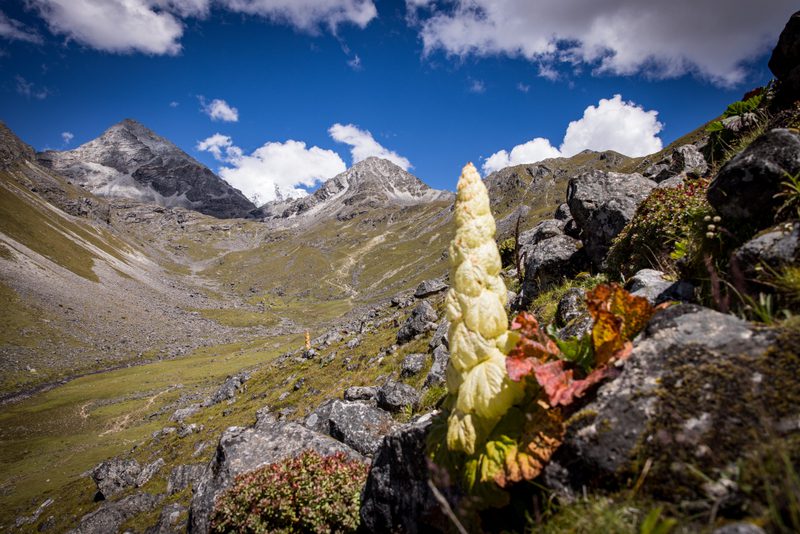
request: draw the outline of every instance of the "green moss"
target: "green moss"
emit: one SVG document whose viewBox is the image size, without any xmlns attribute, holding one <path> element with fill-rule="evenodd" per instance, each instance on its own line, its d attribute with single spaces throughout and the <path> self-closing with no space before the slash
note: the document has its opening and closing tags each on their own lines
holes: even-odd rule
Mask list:
<svg viewBox="0 0 800 534">
<path fill-rule="evenodd" d="M 528 309 L 537 319 L 542 325 L 551 324 L 554 320 L 559 302 L 569 290 L 576 288 L 588 290 L 607 280 L 606 276 L 602 274 L 592 276 L 587 273 L 582 273 L 571 279 L 566 279 L 560 284 L 550 288 L 538 294 L 529 305 Z"/>
</svg>

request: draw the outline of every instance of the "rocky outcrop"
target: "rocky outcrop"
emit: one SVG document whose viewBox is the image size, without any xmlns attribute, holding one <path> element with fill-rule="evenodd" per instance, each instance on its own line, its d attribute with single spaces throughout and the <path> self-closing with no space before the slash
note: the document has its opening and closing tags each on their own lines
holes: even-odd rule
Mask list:
<svg viewBox="0 0 800 534">
<path fill-rule="evenodd" d="M 580 229 L 583 242 L 588 256 L 594 265 L 601 266 L 612 241 L 632 218 L 636 209 L 656 185 L 653 181 L 645 178 L 639 174 L 624 174 L 613 172 L 593 171 L 571 179 L 567 190 L 567 202 L 575 222 Z"/>
<path fill-rule="evenodd" d="M 446 370 L 450 357 L 449 351 L 445 345 L 439 345 L 433 352 L 433 362 L 423 384 L 423 388 L 429 388 L 433 386 L 444 385 L 446 381 Z"/>
<path fill-rule="evenodd" d="M 134 459 L 113 458 L 101 463 L 92 470 L 90 475 L 97 487 L 97 492 L 95 496 L 96 501 L 107 499 L 129 488 L 143 486 L 166 463 L 161 458 L 143 467 Z"/>
<path fill-rule="evenodd" d="M 47 151 L 37 155 L 38 161 L 99 196 L 123 198 L 154 203 L 168 207 L 183 207 L 221 218 L 245 217 L 256 207 L 244 195 L 166 139 L 161 137 L 134 120 L 126 119 L 110 128 L 99 137 L 71 151 Z"/>
<path fill-rule="evenodd" d="M 443 345 L 449 348 L 448 331 L 450 326 L 450 322 L 446 317 L 442 317 L 429 342 L 429 348 L 434 351 L 438 346 Z"/>
<path fill-rule="evenodd" d="M 436 328 L 436 321 L 438 317 L 432 305 L 427 301 L 421 301 L 414 309 L 411 314 L 399 330 L 397 336 L 397 343 L 402 344 L 406 343 L 418 335 L 427 332 Z"/>
<path fill-rule="evenodd" d="M 425 298 L 441 292 L 447 290 L 449 286 L 441 279 L 432 279 L 423 281 L 419 284 L 414 293 L 414 297 L 419 298 Z"/>
<path fill-rule="evenodd" d="M 792 15 L 781 34 L 777 44 L 772 53 L 768 66 L 779 82 L 778 97 L 788 103 L 798 100 L 800 93 L 800 11 Z"/>
<path fill-rule="evenodd" d="M 377 450 L 384 436 L 396 428 L 397 424 L 388 413 L 369 404 L 361 402 L 350 402 L 337 400 L 332 403 L 329 418 L 329 434 L 334 438 L 357 451 L 367 457 L 372 457 Z"/>
<path fill-rule="evenodd" d="M 558 234 L 535 244 L 526 249 L 525 274 L 522 286 L 521 296 L 523 303 L 529 302 L 542 291 L 563 280 L 573 276 L 585 268 L 587 263 L 586 256 L 580 241 L 562 234 Z"/>
<path fill-rule="evenodd" d="M 413 353 L 406 356 L 401 363 L 400 376 L 404 378 L 413 376 L 421 372 L 425 365 L 427 358 L 426 354 L 417 353 Z"/>
<path fill-rule="evenodd" d="M 173 503 L 163 507 L 157 524 L 145 530 L 145 534 L 178 534 L 186 532 L 187 520 L 186 522 L 187 508 L 181 504 L 177 503 Z"/>
<path fill-rule="evenodd" d="M 652 304 L 659 304 L 663 302 L 674 301 L 680 301 L 687 302 L 693 299 L 694 286 L 686 281 L 670 281 L 663 272 L 651 269 L 644 269 L 639 271 L 626 282 L 625 289 L 637 296 L 645 297 Z"/>
<path fill-rule="evenodd" d="M 402 532 L 411 534 L 435 527 L 438 509 L 428 484 L 429 475 L 426 457 L 425 443 L 430 421 L 423 423 L 408 425 L 385 438 L 374 458 L 362 496 L 360 514 L 364 530 L 368 532 Z"/>
<path fill-rule="evenodd" d="M 755 140 L 752 144 L 725 164 L 708 187 L 707 196 L 709 202 L 723 218 L 723 224 L 744 224 L 761 229 L 769 227 L 773 222 L 775 213 L 784 200 L 777 196 L 782 190 L 781 183 L 787 180 L 787 175 L 800 175 L 800 134 L 796 130 L 784 129 L 773 129 Z"/>
<path fill-rule="evenodd" d="M 800 223 L 796 222 L 782 224 L 761 233 L 748 241 L 734 252 L 734 262 L 749 281 L 754 281 L 767 279 L 779 273 L 785 265 L 797 265 L 800 261 Z"/>
<path fill-rule="evenodd" d="M 586 313 L 586 304 L 585 306 L 586 291 L 578 288 L 572 288 L 567 291 L 558 302 L 555 318 L 555 323 L 557 327 L 562 327 Z"/>
<path fill-rule="evenodd" d="M 419 401 L 419 394 L 412 386 L 391 380 L 388 380 L 378 391 L 377 402 L 379 407 L 390 412 L 398 412 L 408 407 L 415 407 Z"/>
<path fill-rule="evenodd" d="M 5 170 L 10 168 L 17 163 L 23 161 L 33 161 L 35 157 L 35 150 L 21 140 L 0 120 L 0 170 Z"/>
<path fill-rule="evenodd" d="M 687 144 L 676 148 L 664 158 L 646 169 L 643 173 L 644 177 L 660 183 L 671 178 L 680 176 L 684 177 L 690 174 L 697 176 L 702 176 L 707 172 L 708 166 L 704 156 L 694 145 Z"/>
<path fill-rule="evenodd" d="M 249 378 L 249 373 L 240 373 L 238 374 L 227 378 L 220 388 L 209 398 L 205 400 L 202 404 L 203 407 L 208 407 L 230 399 L 234 399 L 236 393 L 243 389 L 245 383 Z"/>
<path fill-rule="evenodd" d="M 78 527 L 70 532 L 70 534 L 105 534 L 117 532 L 125 521 L 139 514 L 153 510 L 164 497 L 145 493 L 141 493 L 124 497 L 118 501 L 106 501 L 97 509 L 82 518 Z"/>
<path fill-rule="evenodd" d="M 200 478 L 206 467 L 204 464 L 188 464 L 186 465 L 179 465 L 172 470 L 167 480 L 167 487 L 166 492 L 168 496 L 181 491 Z"/>
<path fill-rule="evenodd" d="M 353 386 L 346 389 L 343 396 L 344 400 L 351 401 L 356 401 L 360 400 L 365 401 L 374 401 L 377 397 L 378 391 L 378 387 L 374 386 Z"/>
<path fill-rule="evenodd" d="M 331 455 L 341 451 L 353 459 L 363 461 L 364 457 L 351 448 L 328 436 L 313 431 L 296 423 L 277 421 L 271 414 L 261 414 L 255 426 L 250 428 L 234 427 L 228 428 L 221 437 L 215 455 L 197 482 L 191 503 L 189 522 L 189 532 L 206 533 L 209 529 L 209 520 L 214 504 L 214 499 L 232 483 L 236 475 L 300 454 L 304 450 L 311 449 L 323 455 Z"/>
</svg>

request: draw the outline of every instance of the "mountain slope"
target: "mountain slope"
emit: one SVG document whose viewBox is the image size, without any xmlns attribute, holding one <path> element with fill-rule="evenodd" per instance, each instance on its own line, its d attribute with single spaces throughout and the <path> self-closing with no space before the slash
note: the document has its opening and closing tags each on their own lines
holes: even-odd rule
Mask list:
<svg viewBox="0 0 800 534">
<path fill-rule="evenodd" d="M 130 118 L 108 128 L 101 136 L 71 151 L 48 151 L 38 154 L 38 161 L 99 196 L 131 199 L 159 204 L 168 207 L 183 207 L 221 218 L 246 217 L 255 207 L 241 192 L 232 187 L 172 143 Z"/>
</svg>

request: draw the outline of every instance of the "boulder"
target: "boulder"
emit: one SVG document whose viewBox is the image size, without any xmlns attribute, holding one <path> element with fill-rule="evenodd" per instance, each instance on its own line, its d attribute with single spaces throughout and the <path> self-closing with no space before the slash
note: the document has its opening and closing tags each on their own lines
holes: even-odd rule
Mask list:
<svg viewBox="0 0 800 534">
<path fill-rule="evenodd" d="M 674 301 L 680 301 L 687 302 L 693 299 L 694 288 L 691 283 L 684 281 L 669 281 L 663 272 L 651 269 L 644 269 L 639 271 L 626 282 L 625 289 L 634 295 L 644 297 L 652 304 L 659 304 L 663 302 Z"/>
<path fill-rule="evenodd" d="M 396 428 L 397 424 L 388 413 L 369 404 L 361 402 L 352 402 L 335 400 L 331 407 L 329 422 L 330 427 L 329 432 L 331 436 L 366 456 L 371 457 L 375 454 L 384 436 Z"/>
<path fill-rule="evenodd" d="M 209 407 L 229 399 L 233 399 L 238 391 L 243 388 L 244 383 L 250 378 L 249 373 L 241 373 L 234 376 L 228 377 L 221 387 L 209 398 L 205 400 L 202 404 L 203 407 Z"/>
<path fill-rule="evenodd" d="M 428 297 L 446 290 L 450 287 L 441 279 L 428 279 L 419 284 L 415 291 L 414 296 L 419 299 Z"/>
<path fill-rule="evenodd" d="M 250 428 L 230 427 L 221 436 L 216 453 L 198 480 L 193 495 L 189 516 L 189 532 L 206 534 L 209 530 L 209 521 L 215 498 L 231 485 L 237 475 L 254 470 L 260 467 L 299 455 L 302 451 L 311 449 L 322 455 L 331 455 L 341 451 L 353 460 L 365 461 L 364 457 L 356 451 L 331 437 L 311 430 L 296 423 L 278 421 L 270 414 L 261 412 L 256 425 Z"/>
<path fill-rule="evenodd" d="M 671 178 L 678 176 L 684 176 L 691 174 L 698 176 L 702 176 L 707 172 L 708 168 L 707 162 L 701 152 L 694 145 L 688 144 L 676 148 L 665 158 L 650 167 L 643 173 L 644 177 L 651 179 L 659 183 Z"/>
<path fill-rule="evenodd" d="M 415 388 L 404 383 L 389 380 L 378 390 L 377 403 L 380 408 L 392 412 L 398 412 L 408 407 L 415 407 L 419 401 L 419 394 Z"/>
<path fill-rule="evenodd" d="M 561 327 L 565 326 L 573 320 L 586 313 L 586 307 L 585 303 L 586 295 L 586 291 L 579 288 L 572 288 L 567 291 L 558 302 L 555 318 L 555 322 L 556 326 Z"/>
<path fill-rule="evenodd" d="M 450 357 L 449 351 L 444 345 L 440 345 L 433 351 L 433 362 L 424 382 L 423 388 L 429 388 L 436 385 L 444 385 L 446 381 L 446 370 Z"/>
<path fill-rule="evenodd" d="M 562 220 L 554 219 L 547 219 L 540 222 L 531 229 L 520 234 L 519 239 L 519 245 L 523 252 L 528 250 L 532 246 L 547 239 L 558 236 L 563 235 L 566 222 Z"/>
<path fill-rule="evenodd" d="M 411 314 L 399 330 L 397 336 L 397 344 L 403 344 L 414 338 L 415 336 L 436 328 L 435 322 L 438 317 L 432 305 L 427 301 L 421 301 L 414 309 Z"/>
<path fill-rule="evenodd" d="M 768 66 L 780 83 L 779 88 L 779 96 L 789 102 L 797 100 L 800 93 L 800 10 L 791 16 L 780 36 L 769 61 Z"/>
<path fill-rule="evenodd" d="M 413 353 L 406 356 L 403 360 L 401 365 L 400 376 L 403 377 L 411 377 L 421 372 L 425 365 L 427 357 L 427 354 Z"/>
<path fill-rule="evenodd" d="M 751 239 L 734 252 L 734 257 L 738 266 L 749 280 L 756 280 L 764 269 L 765 266 L 775 272 L 785 265 L 796 265 L 800 259 L 800 222 L 785 223 L 772 228 Z"/>
<path fill-rule="evenodd" d="M 542 291 L 558 283 L 562 280 L 573 276 L 582 270 L 586 265 L 586 258 L 580 241 L 564 235 L 558 235 L 539 242 L 527 249 L 524 278 L 521 291 L 523 303 L 527 303 Z"/>
<path fill-rule="evenodd" d="M 429 348 L 434 351 L 438 346 L 443 345 L 449 349 L 449 342 L 448 335 L 450 324 L 449 320 L 444 316 L 439 322 L 438 326 L 436 329 L 429 342 Z"/>
<path fill-rule="evenodd" d="M 773 129 L 755 140 L 752 144 L 725 164 L 708 187 L 707 196 L 709 202 L 723 218 L 722 224 L 743 224 L 760 229 L 769 227 L 773 222 L 777 210 L 782 204 L 783 200 L 777 196 L 782 190 L 781 183 L 787 179 L 787 175 L 797 175 L 800 171 L 800 132 L 789 129 Z"/>
<path fill-rule="evenodd" d="M 601 266 L 612 241 L 632 218 L 637 208 L 657 184 L 653 181 L 645 178 L 638 173 L 627 174 L 594 170 L 570 179 L 567 192 L 567 202 L 576 224 L 580 231 L 589 259 L 597 266 Z"/>
<path fill-rule="evenodd" d="M 171 415 L 170 420 L 175 421 L 181 423 L 186 419 L 197 413 L 201 410 L 202 406 L 199 404 L 192 404 L 186 407 L 178 409 Z"/>
<path fill-rule="evenodd" d="M 171 495 L 180 491 L 186 488 L 193 482 L 198 479 L 205 469 L 205 465 L 201 464 L 189 464 L 187 465 L 179 465 L 172 470 L 167 480 L 167 487 L 166 491 L 167 495 Z"/>
<path fill-rule="evenodd" d="M 316 432 L 328 434 L 330 426 L 329 422 L 330 418 L 330 413 L 335 399 L 330 399 L 322 403 L 310 414 L 306 418 L 303 423 L 304 426 Z M 356 400 L 354 399 L 345 399 L 348 400 Z"/>
<path fill-rule="evenodd" d="M 363 529 L 367 532 L 402 532 L 410 534 L 434 530 L 436 525 L 442 525 L 439 509 L 428 485 L 430 476 L 426 459 L 426 438 L 431 424 L 428 420 L 420 423 L 407 425 L 386 437 L 375 455 L 362 495 L 360 512 Z"/>
<path fill-rule="evenodd" d="M 353 386 L 346 389 L 343 396 L 344 400 L 351 401 L 363 400 L 364 401 L 373 401 L 377 398 L 378 388 L 375 386 Z"/>
<path fill-rule="evenodd" d="M 735 317 L 690 304 L 679 304 L 657 313 L 635 344 L 632 355 L 626 360 L 619 376 L 601 386 L 595 399 L 569 419 L 563 444 L 554 460 L 569 471 L 571 487 L 579 489 L 584 485 L 612 486 L 640 473 L 645 459 L 652 458 L 652 466 L 644 489 L 658 498 L 674 502 L 704 502 L 709 507 L 723 504 L 731 487 L 730 470 L 741 458 L 742 451 L 757 450 L 763 443 L 762 437 L 776 430 L 781 420 L 796 420 L 796 399 L 800 399 L 800 384 L 795 380 L 800 364 L 796 357 L 800 333 L 789 331 L 781 332 L 755 327 Z"/>
<path fill-rule="evenodd" d="M 145 531 L 145 534 L 178 534 L 186 532 L 187 523 L 186 518 L 187 508 L 179 503 L 172 503 L 167 505 L 163 508 L 159 517 L 158 523 Z"/>
<path fill-rule="evenodd" d="M 118 501 L 104 501 L 99 508 L 83 516 L 78 527 L 68 532 L 71 534 L 106 534 L 118 531 L 124 522 L 137 515 L 154 509 L 164 497 L 143 493 L 126 496 Z"/>
<path fill-rule="evenodd" d="M 554 214 L 554 218 L 565 222 L 572 219 L 572 215 L 570 211 L 567 203 L 563 203 L 559 205 Z"/>
<path fill-rule="evenodd" d="M 133 459 L 126 459 L 114 458 L 105 461 L 98 465 L 92 470 L 90 475 L 97 487 L 97 492 L 95 496 L 95 501 L 107 499 L 125 490 L 136 486 L 138 477 L 142 474 L 142 469 L 139 463 Z"/>
</svg>

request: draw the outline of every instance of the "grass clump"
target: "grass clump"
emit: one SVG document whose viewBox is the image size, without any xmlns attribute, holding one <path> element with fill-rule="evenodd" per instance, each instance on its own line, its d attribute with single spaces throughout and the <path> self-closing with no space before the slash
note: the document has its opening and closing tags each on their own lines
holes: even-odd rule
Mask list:
<svg viewBox="0 0 800 534">
<path fill-rule="evenodd" d="M 341 453 L 331 456 L 322 456 L 313 451 L 305 451 L 300 456 L 276 463 L 237 477 L 235 484 L 219 498 L 212 516 L 211 531 L 215 533 L 236 532 L 310 532 L 318 533 L 339 532 L 355 532 L 359 524 L 360 492 L 366 480 L 368 468 L 360 462 L 349 460 Z"/>
<path fill-rule="evenodd" d="M 607 277 L 603 274 L 591 275 L 587 273 L 580 273 L 574 278 L 570 279 L 566 279 L 560 284 L 538 294 L 529 305 L 528 310 L 535 315 L 542 324 L 549 324 L 554 321 L 559 301 L 561 300 L 568 291 L 575 288 L 588 290 L 593 288 L 599 284 L 607 281 Z"/>
<path fill-rule="evenodd" d="M 608 272 L 620 273 L 625 278 L 644 268 L 654 268 L 667 272 L 676 272 L 675 261 L 702 253 L 705 239 L 715 239 L 716 222 L 720 222 L 706 198 L 706 192 L 709 182 L 705 179 L 696 179 L 674 188 L 654 189 L 637 210 L 632 220 L 615 239 L 606 261 Z"/>
</svg>

